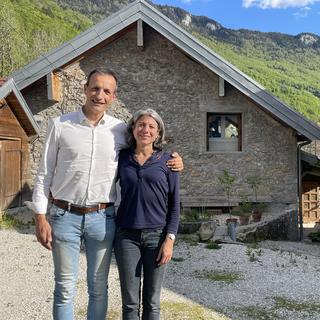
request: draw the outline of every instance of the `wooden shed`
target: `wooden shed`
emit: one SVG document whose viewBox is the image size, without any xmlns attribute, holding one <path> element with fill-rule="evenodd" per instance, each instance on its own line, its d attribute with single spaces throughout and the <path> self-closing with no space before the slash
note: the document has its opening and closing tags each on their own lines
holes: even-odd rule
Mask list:
<svg viewBox="0 0 320 320">
<path fill-rule="evenodd" d="M 0 78 L 0 212 L 8 208 L 21 206 L 24 200 L 28 195 L 30 191 L 29 148 L 29 142 L 36 138 L 39 132 L 38 126 L 34 119 L 32 114 L 20 92 L 17 88 L 13 79 L 6 80 Z"/>
</svg>

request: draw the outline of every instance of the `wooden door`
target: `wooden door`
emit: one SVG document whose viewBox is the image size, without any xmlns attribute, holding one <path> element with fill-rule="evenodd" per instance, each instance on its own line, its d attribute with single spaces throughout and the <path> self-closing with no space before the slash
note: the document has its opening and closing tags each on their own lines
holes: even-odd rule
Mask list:
<svg viewBox="0 0 320 320">
<path fill-rule="evenodd" d="M 21 140 L 0 140 L 0 210 L 4 210 L 8 208 L 16 207 L 21 205 Z"/>
<path fill-rule="evenodd" d="M 320 187 L 318 182 L 306 181 L 303 184 L 302 206 L 303 210 L 303 222 L 305 223 L 319 221 L 320 217 Z"/>
</svg>

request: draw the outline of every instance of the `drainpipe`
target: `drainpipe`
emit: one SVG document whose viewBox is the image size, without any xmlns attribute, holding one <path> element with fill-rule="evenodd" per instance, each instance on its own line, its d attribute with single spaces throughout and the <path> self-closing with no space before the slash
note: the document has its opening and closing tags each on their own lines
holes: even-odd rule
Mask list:
<svg viewBox="0 0 320 320">
<path fill-rule="evenodd" d="M 310 139 L 309 141 L 305 141 L 298 143 L 297 151 L 298 171 L 298 201 L 299 207 L 298 211 L 299 219 L 299 241 L 302 241 L 303 239 L 303 222 L 302 203 L 302 175 L 301 156 L 301 149 L 302 147 L 311 143 Z"/>
</svg>

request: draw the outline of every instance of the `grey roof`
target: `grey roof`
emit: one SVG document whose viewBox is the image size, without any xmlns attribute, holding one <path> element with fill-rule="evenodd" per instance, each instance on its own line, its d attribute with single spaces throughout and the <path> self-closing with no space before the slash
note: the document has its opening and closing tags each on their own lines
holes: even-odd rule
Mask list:
<svg viewBox="0 0 320 320">
<path fill-rule="evenodd" d="M 13 112 L 22 126 L 26 133 L 29 137 L 39 135 L 40 130 L 38 125 L 34 119 L 33 115 L 21 93 L 15 83 L 14 79 L 10 78 L 0 87 L 0 99 L 7 99 L 14 102 L 15 106 L 9 104 Z"/>
<path fill-rule="evenodd" d="M 19 70 L 12 75 L 18 85 L 19 89 L 23 89 L 50 72 L 64 65 L 126 27 L 140 19 L 153 28 L 194 59 L 211 70 L 258 104 L 261 108 L 294 129 L 300 134 L 310 140 L 320 140 L 320 128 L 315 124 L 304 117 L 300 114 L 289 107 L 277 98 L 268 92 L 259 84 L 222 58 L 204 45 L 198 40 L 169 19 L 152 6 L 143 0 L 137 0 L 79 35 Z"/>
<path fill-rule="evenodd" d="M 301 151 L 301 157 L 302 161 L 304 161 L 313 166 L 316 166 L 320 168 L 320 158 L 316 155 L 309 153 L 310 152 Z"/>
</svg>

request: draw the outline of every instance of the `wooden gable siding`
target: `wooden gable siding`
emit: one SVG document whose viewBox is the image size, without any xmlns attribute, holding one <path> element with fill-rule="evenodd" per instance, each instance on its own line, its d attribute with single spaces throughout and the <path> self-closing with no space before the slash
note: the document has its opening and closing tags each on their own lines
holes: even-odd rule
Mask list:
<svg viewBox="0 0 320 320">
<path fill-rule="evenodd" d="M 15 118 L 20 120 L 19 121 L 19 127 L 23 128 L 25 135 L 23 136 L 27 136 L 28 134 L 32 134 L 34 131 L 32 124 L 28 118 L 28 117 L 20 102 L 19 102 L 14 93 L 10 93 L 5 99 L 5 100 L 10 107 L 12 114 L 14 114 Z"/>
<path fill-rule="evenodd" d="M 21 125 L 14 114 L 13 113 L 11 109 L 8 105 L 4 105 L 0 110 L 0 137 L 6 137 L 19 138 L 23 140 L 27 142 L 28 138 L 25 132 L 21 126 Z"/>
</svg>

